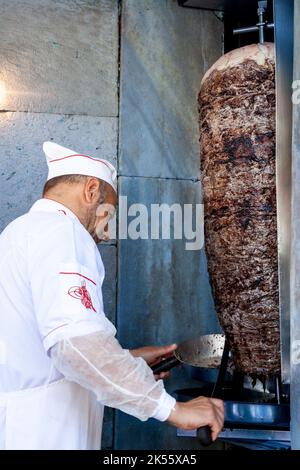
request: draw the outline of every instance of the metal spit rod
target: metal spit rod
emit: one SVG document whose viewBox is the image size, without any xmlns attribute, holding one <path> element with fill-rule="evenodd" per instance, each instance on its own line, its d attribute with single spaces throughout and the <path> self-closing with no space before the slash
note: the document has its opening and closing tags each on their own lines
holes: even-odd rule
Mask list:
<svg viewBox="0 0 300 470">
<path fill-rule="evenodd" d="M 259 27 L 257 26 L 254 26 L 250 27 L 246 27 L 235 29 L 233 30 L 233 34 L 235 35 L 239 34 L 244 33 L 254 32 L 259 30 Z M 274 23 L 265 23 L 265 27 L 268 29 L 273 29 L 274 27 Z M 264 42 L 263 40 L 262 42 Z"/>
<path fill-rule="evenodd" d="M 239 28 L 234 29 L 233 32 L 234 35 L 252 32 L 258 31 L 259 33 L 259 41 L 261 44 L 264 43 L 264 34 L 265 28 L 269 29 L 273 29 L 274 27 L 274 23 L 267 23 L 267 21 L 264 21 L 264 14 L 266 10 L 267 6 L 267 1 L 258 1 L 258 11 L 257 9 L 258 17 L 258 23 L 254 26 Z"/>
</svg>

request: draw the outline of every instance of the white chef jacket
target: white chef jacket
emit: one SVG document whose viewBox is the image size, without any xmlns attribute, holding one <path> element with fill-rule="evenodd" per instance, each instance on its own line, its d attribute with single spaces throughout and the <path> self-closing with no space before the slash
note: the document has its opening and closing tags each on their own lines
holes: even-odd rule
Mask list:
<svg viewBox="0 0 300 470">
<path fill-rule="evenodd" d="M 79 385 L 63 377 L 54 367 L 49 352 L 52 346 L 68 338 L 81 337 L 101 331 L 114 337 L 116 330 L 104 313 L 101 287 L 104 279 L 104 267 L 96 245 L 90 235 L 73 212 L 61 204 L 49 199 L 41 199 L 35 203 L 29 212 L 10 223 L 0 236 L 0 443 L 0 449 L 98 449 L 100 440 L 103 406 L 95 401 L 95 395 Z M 176 401 L 160 385 L 161 394 L 156 397 L 157 407 L 153 417 L 162 421 L 166 420 Z"/>
<path fill-rule="evenodd" d="M 41 199 L 34 204 L 28 213 L 9 224 L 0 237 L 0 367 L 0 392 L 7 392 L 40 386 L 61 378 L 59 372 L 51 369 L 51 361 L 46 352 L 62 338 L 79 336 L 105 329 L 115 334 L 115 328 L 104 315 L 101 288 L 105 273 L 103 263 L 95 243 L 75 214 L 64 206 L 50 199 Z"/>
</svg>

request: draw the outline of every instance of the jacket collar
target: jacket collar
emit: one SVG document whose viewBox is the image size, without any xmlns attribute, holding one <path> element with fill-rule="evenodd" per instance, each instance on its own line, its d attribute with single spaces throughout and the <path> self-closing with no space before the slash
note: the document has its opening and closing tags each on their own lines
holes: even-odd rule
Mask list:
<svg viewBox="0 0 300 470">
<path fill-rule="evenodd" d="M 56 201 L 47 198 L 43 198 L 36 201 L 31 208 L 29 212 L 58 212 L 62 214 L 63 215 L 67 216 L 80 222 L 77 216 L 68 208 L 62 204 Z"/>
</svg>

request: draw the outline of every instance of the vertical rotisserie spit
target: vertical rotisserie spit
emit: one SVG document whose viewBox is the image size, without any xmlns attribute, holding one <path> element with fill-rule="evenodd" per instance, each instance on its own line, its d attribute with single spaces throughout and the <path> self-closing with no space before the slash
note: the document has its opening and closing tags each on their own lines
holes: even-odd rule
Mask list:
<svg viewBox="0 0 300 470">
<path fill-rule="evenodd" d="M 237 369 L 245 374 L 263 379 L 280 373 L 279 304 L 278 289 L 276 198 L 275 149 L 275 68 L 273 43 L 246 46 L 228 53 L 219 59 L 210 69 L 203 78 L 199 95 L 199 109 L 202 181 L 205 212 L 205 232 L 208 267 L 216 308 L 221 324 L 232 348 Z"/>
</svg>

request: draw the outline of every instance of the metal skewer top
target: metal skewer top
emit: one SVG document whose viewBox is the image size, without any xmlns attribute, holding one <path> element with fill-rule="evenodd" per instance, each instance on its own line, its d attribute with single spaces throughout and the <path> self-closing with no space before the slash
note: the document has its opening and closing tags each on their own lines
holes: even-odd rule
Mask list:
<svg viewBox="0 0 300 470">
<path fill-rule="evenodd" d="M 265 28 L 272 29 L 274 28 L 274 23 L 268 23 L 268 22 L 264 20 L 264 14 L 267 8 L 267 0 L 263 1 L 258 1 L 258 8 L 257 12 L 258 16 L 258 23 L 254 26 L 239 28 L 233 30 L 234 35 L 252 32 L 257 31 L 259 32 L 259 43 L 264 43 L 264 34 Z"/>
</svg>

